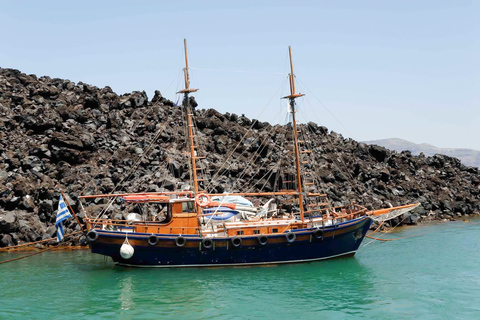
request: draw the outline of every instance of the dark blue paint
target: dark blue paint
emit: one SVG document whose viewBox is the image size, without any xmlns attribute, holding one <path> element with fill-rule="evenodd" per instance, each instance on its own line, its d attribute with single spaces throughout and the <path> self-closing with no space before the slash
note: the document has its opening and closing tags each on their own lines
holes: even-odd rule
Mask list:
<svg viewBox="0 0 480 320">
<path fill-rule="evenodd" d="M 270 263 L 303 261 L 324 259 L 355 252 L 361 243 L 372 222 L 370 218 L 365 217 L 355 221 L 353 230 L 343 234 L 328 237 L 321 239 L 316 239 L 312 230 L 295 230 L 298 239 L 291 243 L 286 243 L 285 234 L 268 236 L 270 240 L 268 244 L 261 246 L 256 240 L 254 245 L 245 245 L 245 240 L 257 237 L 243 237 L 243 244 L 236 248 L 230 242 L 231 238 L 214 239 L 214 243 L 229 242 L 228 248 L 225 246 L 221 247 L 217 246 L 207 249 L 201 247 L 201 237 L 189 237 L 187 241 L 196 243 L 195 247 L 157 247 L 148 245 L 147 240 L 148 235 L 133 236 L 129 234 L 129 239 L 138 238 L 145 239 L 145 245 L 140 246 L 134 245 L 135 251 L 133 257 L 127 260 L 120 257 L 120 244 L 109 244 L 101 243 L 102 238 L 125 238 L 125 233 L 118 234 L 113 232 L 109 233 L 100 232 L 98 240 L 90 244 L 92 252 L 112 257 L 113 261 L 123 264 L 138 266 L 199 266 Z M 337 226 L 326 227 L 325 232 L 336 229 L 338 233 L 344 228 L 352 227 L 352 224 L 345 226 L 341 224 Z M 159 243 L 166 241 L 173 243 L 175 238 L 159 236 Z M 310 239 L 299 241 L 298 237 L 305 234 L 311 235 Z M 282 238 L 282 243 L 272 243 L 274 238 Z"/>
</svg>

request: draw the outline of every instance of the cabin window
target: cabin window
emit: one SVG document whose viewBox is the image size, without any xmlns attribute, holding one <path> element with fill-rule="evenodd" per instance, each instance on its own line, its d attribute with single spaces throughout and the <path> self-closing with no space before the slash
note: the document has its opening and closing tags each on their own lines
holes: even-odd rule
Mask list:
<svg viewBox="0 0 480 320">
<path fill-rule="evenodd" d="M 193 202 L 182 202 L 182 212 L 195 212 L 194 206 Z"/>
<path fill-rule="evenodd" d="M 240 230 L 242 231 L 237 231 L 237 235 L 244 235 L 244 231 Z"/>
<path fill-rule="evenodd" d="M 273 228 L 272 231 L 272 233 L 278 233 L 278 228 Z"/>
<path fill-rule="evenodd" d="M 157 214 L 153 217 L 153 221 L 156 221 L 160 223 L 167 223 L 171 221 L 172 215 L 172 206 L 168 204 L 163 205 L 163 208 L 161 203 L 156 206 Z"/>
<path fill-rule="evenodd" d="M 260 234 L 260 230 L 255 230 L 254 229 L 253 234 Z"/>
</svg>

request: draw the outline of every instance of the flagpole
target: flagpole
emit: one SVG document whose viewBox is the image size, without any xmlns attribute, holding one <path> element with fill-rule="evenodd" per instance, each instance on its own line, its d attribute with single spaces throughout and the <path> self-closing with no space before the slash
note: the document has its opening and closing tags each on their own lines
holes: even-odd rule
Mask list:
<svg viewBox="0 0 480 320">
<path fill-rule="evenodd" d="M 83 226 L 80 222 L 77 216 L 70 205 L 66 197 L 63 192 L 64 191 L 60 191 L 63 197 L 63 198 L 67 204 L 70 209 L 71 212 L 75 218 L 80 227 L 81 227 L 82 231 L 86 231 Z"/>
</svg>

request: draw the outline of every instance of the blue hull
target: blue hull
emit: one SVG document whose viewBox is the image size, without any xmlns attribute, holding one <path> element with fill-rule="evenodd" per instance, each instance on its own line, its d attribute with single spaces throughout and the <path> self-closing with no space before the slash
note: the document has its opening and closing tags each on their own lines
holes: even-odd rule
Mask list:
<svg viewBox="0 0 480 320">
<path fill-rule="evenodd" d="M 120 248 L 125 239 L 125 232 L 97 230 L 98 238 L 90 243 L 91 252 L 111 257 L 117 264 L 122 265 L 140 267 L 183 267 L 224 266 L 270 264 L 303 262 L 320 260 L 355 254 L 363 239 L 368 231 L 372 221 L 367 216 L 355 220 L 324 228 L 322 237 L 318 237 L 313 230 L 306 229 L 294 230 L 295 240 L 289 243 L 285 234 L 268 235 L 268 242 L 262 246 L 256 236 L 243 236 L 241 245 L 235 247 L 232 242 L 232 237 L 214 238 L 212 247 L 206 249 L 202 244 L 202 238 L 195 236 L 184 236 L 187 241 L 185 245 L 181 247 L 177 246 L 173 236 L 157 234 L 158 242 L 154 245 L 150 245 L 147 240 L 150 234 L 134 233 L 128 233 L 128 240 L 134 249 L 134 255 L 129 259 L 123 259 L 120 255 Z"/>
</svg>

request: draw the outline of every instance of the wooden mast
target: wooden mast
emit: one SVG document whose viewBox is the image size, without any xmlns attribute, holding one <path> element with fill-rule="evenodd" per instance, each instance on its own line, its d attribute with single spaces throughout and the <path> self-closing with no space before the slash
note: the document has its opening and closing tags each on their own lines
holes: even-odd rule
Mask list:
<svg viewBox="0 0 480 320">
<path fill-rule="evenodd" d="M 296 94 L 295 89 L 295 85 L 292 59 L 291 46 L 289 46 L 289 52 L 291 72 L 289 75 L 290 89 L 290 95 L 285 97 L 289 99 L 290 106 L 292 114 L 293 131 L 295 156 L 296 168 L 297 184 L 299 204 L 300 214 L 302 222 L 304 221 L 304 208 L 303 203 L 304 197 L 302 189 L 302 182 L 300 168 L 299 150 L 298 139 L 298 132 L 296 121 L 296 116 L 295 103 L 295 99 L 304 95 L 305 94 Z"/>
<path fill-rule="evenodd" d="M 183 103 L 185 111 L 186 118 L 187 134 L 188 136 L 187 143 L 189 147 L 191 161 L 190 166 L 190 181 L 194 188 L 194 197 L 199 193 L 197 171 L 196 161 L 197 157 L 195 150 L 197 147 L 194 143 L 194 136 L 193 129 L 194 125 L 192 120 L 193 112 L 191 109 L 189 102 L 189 93 L 198 91 L 198 89 L 194 89 L 190 88 L 189 72 L 188 61 L 187 46 L 186 39 L 184 39 L 185 61 L 184 75 L 185 83 L 185 88 L 177 93 L 184 93 L 184 98 Z M 202 236 L 201 227 L 200 217 L 201 213 L 201 209 L 198 205 L 196 208 L 199 235 Z"/>
<path fill-rule="evenodd" d="M 185 61 L 186 67 L 183 69 L 184 71 L 185 88 L 177 93 L 184 93 L 183 105 L 185 109 L 187 128 L 188 142 L 191 160 L 190 177 L 191 184 L 193 184 L 194 190 L 194 194 L 197 195 L 199 191 L 198 186 L 196 159 L 195 148 L 193 136 L 193 127 L 194 125 L 192 119 L 193 114 L 189 102 L 189 93 L 198 91 L 198 89 L 190 89 L 189 71 L 187 50 L 187 46 L 186 39 L 184 39 Z"/>
</svg>

